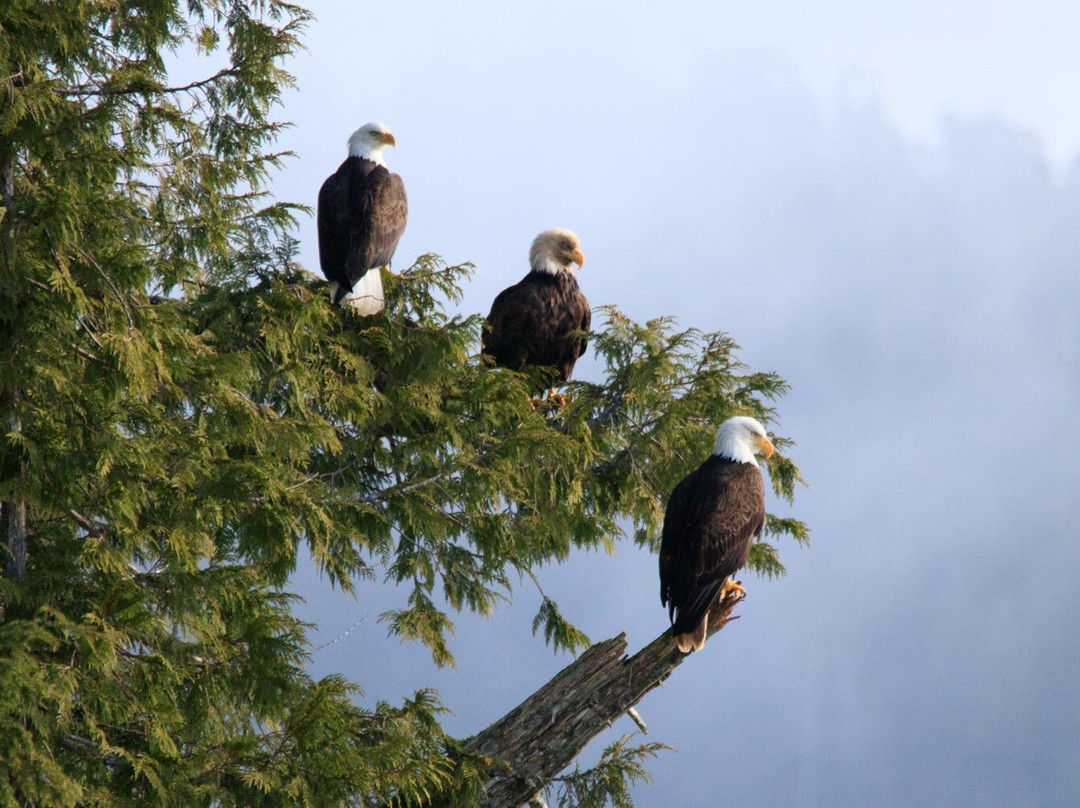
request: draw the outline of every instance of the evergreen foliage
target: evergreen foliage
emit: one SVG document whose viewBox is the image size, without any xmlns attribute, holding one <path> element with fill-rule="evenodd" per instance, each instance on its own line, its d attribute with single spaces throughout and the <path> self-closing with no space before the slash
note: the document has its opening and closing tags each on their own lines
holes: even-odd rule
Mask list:
<svg viewBox="0 0 1080 808">
<path fill-rule="evenodd" d="M 547 790 L 554 799 L 554 804 L 562 808 L 630 808 L 634 805 L 629 792 L 630 786 L 639 781 L 651 783 L 652 779 L 644 765 L 650 759 L 655 758 L 660 751 L 672 749 L 664 744 L 652 742 L 630 746 L 635 736 L 623 735 L 620 739 L 605 748 L 597 765 L 587 770 L 582 770 L 576 766 L 573 772 L 559 777 Z"/>
<path fill-rule="evenodd" d="M 13 0 L 0 6 L 0 421 L 0 497 L 7 515 L 25 509 L 27 569 L 0 582 L 0 805 L 423 805 L 441 794 L 475 795 L 483 768 L 440 729 L 438 698 L 424 691 L 399 706 L 357 707 L 358 687 L 336 676 L 315 682 L 303 671 L 310 645 L 284 588 L 304 545 L 332 583 L 346 590 L 381 578 L 403 587 L 402 607 L 383 616 L 390 632 L 426 644 L 436 665 L 452 664 L 453 612 L 489 614 L 544 563 L 565 561 L 575 548 L 613 548 L 624 535 L 655 550 L 668 492 L 709 453 L 717 423 L 738 412 L 769 422 L 783 380 L 739 364 L 732 340 L 659 319 L 642 325 L 607 307 L 592 343 L 604 366 L 601 382 L 572 382 L 566 408 L 531 410 L 527 376 L 496 369 L 477 356 L 481 317 L 450 313 L 470 270 L 425 255 L 400 279 L 386 277 L 387 312 L 364 320 L 329 304 L 324 285 L 295 264 L 291 207 L 265 197 L 268 173 L 280 163 L 270 111 L 291 79 L 280 65 L 298 46 L 307 11 L 279 0 L 143 0 L 137 3 Z M 628 804 L 624 780 L 645 776 L 640 761 L 657 750 L 618 742 L 595 775 L 568 779 L 560 805 Z M 557 649 L 578 649 L 588 642 L 544 595 L 534 627 Z M 170 86 L 166 58 L 178 49 L 195 49 L 219 68 L 189 83 Z M 798 471 L 780 450 L 768 464 L 776 493 L 791 499 Z M 765 575 L 783 572 L 773 544 L 756 545 L 749 566 Z M 773 519 L 769 536 L 806 540 L 805 528 L 793 519 Z"/>
</svg>

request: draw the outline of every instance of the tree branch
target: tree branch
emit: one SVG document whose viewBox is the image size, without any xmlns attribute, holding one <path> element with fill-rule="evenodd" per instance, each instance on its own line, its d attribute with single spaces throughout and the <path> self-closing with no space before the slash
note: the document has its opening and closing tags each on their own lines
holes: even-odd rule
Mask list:
<svg viewBox="0 0 1080 808">
<path fill-rule="evenodd" d="M 521 808 L 568 765 L 592 738 L 637 704 L 647 693 L 659 685 L 689 656 L 679 652 L 669 629 L 632 657 L 626 657 L 626 634 L 596 644 L 508 714 L 465 743 L 465 750 L 496 760 L 479 798 L 481 808 Z M 714 604 L 710 611 L 708 637 L 713 635 L 732 619 L 731 611 L 743 596 L 734 595 Z"/>
<path fill-rule="evenodd" d="M 93 87 L 57 88 L 53 91 L 59 95 L 67 97 L 87 97 L 125 95 L 157 93 L 162 94 L 173 94 L 198 89 L 226 77 L 237 75 L 241 70 L 236 66 L 229 68 L 225 68 L 206 78 L 185 85 L 172 87 L 154 87 L 148 84 L 141 84 L 134 86 L 111 88 Z"/>
<path fill-rule="evenodd" d="M 61 739 L 61 745 L 85 758 L 93 760 L 102 760 L 110 771 L 114 771 L 124 763 L 123 758 L 114 754 L 103 754 L 94 742 L 86 738 L 72 734 L 68 734 Z"/>
</svg>

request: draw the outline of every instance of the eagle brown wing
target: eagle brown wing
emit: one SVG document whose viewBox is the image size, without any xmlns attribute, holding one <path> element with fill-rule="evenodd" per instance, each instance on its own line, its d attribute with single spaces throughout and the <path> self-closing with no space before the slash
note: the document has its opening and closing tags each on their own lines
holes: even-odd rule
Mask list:
<svg viewBox="0 0 1080 808">
<path fill-rule="evenodd" d="M 575 322 L 574 331 L 583 332 L 569 338 L 569 351 L 563 359 L 562 366 L 563 380 L 569 380 L 577 360 L 585 353 L 588 343 L 587 335 L 591 328 L 591 308 L 585 296 L 578 289 L 573 299 L 573 318 Z"/>
<path fill-rule="evenodd" d="M 398 174 L 391 174 L 384 166 L 376 166 L 367 176 L 357 195 L 357 210 L 350 239 L 350 248 L 344 269 L 351 288 L 368 270 L 389 265 L 407 223 L 407 201 L 403 182 Z"/>
<path fill-rule="evenodd" d="M 349 174 L 347 161 L 324 182 L 319 191 L 317 210 L 317 222 L 320 266 L 327 280 L 337 282 L 342 285 L 348 285 L 344 269 L 349 250 L 352 219 L 349 191 Z"/>
<path fill-rule="evenodd" d="M 499 366 L 521 371 L 528 363 L 531 344 L 529 332 L 532 328 L 531 316 L 527 315 L 538 303 L 538 296 L 535 290 L 523 281 L 505 289 L 496 296 L 482 330 L 482 353 L 490 355 Z"/>
<path fill-rule="evenodd" d="M 672 492 L 665 515 L 660 554 L 661 599 L 668 607 L 675 634 L 693 631 L 711 607 L 725 579 L 745 564 L 751 546 L 764 525 L 764 486 L 760 470 L 755 464 L 737 462 L 714 455 L 680 482 Z"/>
</svg>

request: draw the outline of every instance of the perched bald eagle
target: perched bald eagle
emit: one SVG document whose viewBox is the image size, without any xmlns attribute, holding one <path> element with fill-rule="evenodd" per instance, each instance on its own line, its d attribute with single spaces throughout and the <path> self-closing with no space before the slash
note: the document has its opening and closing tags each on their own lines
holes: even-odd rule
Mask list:
<svg viewBox="0 0 1080 808">
<path fill-rule="evenodd" d="M 380 269 L 389 265 L 406 225 L 407 217 L 407 201 L 402 177 L 387 171 L 383 156 L 384 147 L 397 145 L 394 136 L 382 123 L 374 122 L 365 125 L 352 134 L 348 142 L 348 156 L 335 173 L 324 182 L 319 192 L 317 220 L 321 269 L 331 284 L 331 297 L 334 303 L 351 306 L 363 315 L 372 315 L 382 310 L 385 306 Z"/>
<path fill-rule="evenodd" d="M 549 229 L 539 234 L 533 242 L 530 251 L 530 272 L 518 283 L 502 291 L 494 300 L 482 335 L 482 351 L 494 358 L 496 364 L 516 370 L 531 366 L 544 366 L 554 368 L 553 384 L 562 383 L 569 379 L 577 360 L 586 350 L 587 337 L 580 332 L 587 332 L 591 324 L 591 307 L 579 288 L 572 265 L 583 266 L 585 261 L 577 235 L 566 229 Z"/>
<path fill-rule="evenodd" d="M 659 560 L 662 603 L 667 604 L 676 642 L 683 653 L 703 648 L 707 633 L 709 609 L 716 600 L 733 590 L 741 594 L 746 591 L 730 577 L 745 564 L 752 544 L 761 531 L 765 518 L 764 483 L 754 455 L 758 450 L 769 458 L 773 453 L 773 446 L 761 424 L 753 418 L 738 416 L 724 421 L 718 430 L 713 455 L 681 481 L 673 490 L 666 509 Z"/>
</svg>

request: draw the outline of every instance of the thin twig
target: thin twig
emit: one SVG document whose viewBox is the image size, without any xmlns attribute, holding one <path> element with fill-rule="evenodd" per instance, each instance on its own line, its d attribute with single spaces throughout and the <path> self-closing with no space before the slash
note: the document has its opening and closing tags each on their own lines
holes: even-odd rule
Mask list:
<svg viewBox="0 0 1080 808">
<path fill-rule="evenodd" d="M 128 88 L 53 88 L 56 94 L 68 97 L 87 97 L 144 94 L 172 94 L 191 91 L 202 87 L 224 78 L 237 75 L 241 70 L 236 67 L 222 69 L 210 77 L 183 86 L 154 88 L 150 87 Z"/>
</svg>

